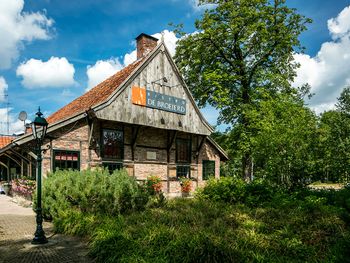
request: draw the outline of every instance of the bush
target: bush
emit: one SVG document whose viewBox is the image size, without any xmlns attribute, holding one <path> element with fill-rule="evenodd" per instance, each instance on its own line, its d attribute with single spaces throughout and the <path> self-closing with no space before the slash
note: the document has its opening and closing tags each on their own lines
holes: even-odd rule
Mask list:
<svg viewBox="0 0 350 263">
<path fill-rule="evenodd" d="M 208 199 L 214 201 L 220 201 L 232 203 L 235 203 L 243 201 L 245 194 L 245 181 L 231 177 L 224 177 L 219 180 L 212 178 L 208 180 L 206 185 L 203 189 L 199 189 L 196 193 L 196 196 L 201 199 Z"/>
<path fill-rule="evenodd" d="M 161 193 L 162 184 L 161 183 L 161 178 L 159 176 L 153 175 L 149 175 L 151 176 L 147 177 L 146 184 L 148 191 L 150 195 L 156 195 Z"/>
<path fill-rule="evenodd" d="M 256 180 L 250 183 L 247 183 L 240 179 L 235 178 L 231 177 L 224 177 L 219 180 L 215 179 L 210 179 L 204 188 L 199 190 L 197 193 L 197 198 L 209 199 L 213 201 L 219 201 L 233 203 L 243 203 L 247 205 L 254 206 L 260 205 L 273 199 L 273 196 L 279 192 L 279 189 L 271 186 L 267 183 L 260 180 Z"/>
<path fill-rule="evenodd" d="M 111 176 L 107 170 L 87 170 L 85 171 L 58 171 L 47 176 L 43 182 L 43 215 L 47 218 L 57 218 L 61 217 L 66 213 L 72 211 L 79 211 L 83 213 L 114 215 L 125 213 L 134 210 L 140 210 L 144 208 L 148 200 L 148 194 L 146 190 L 138 185 L 135 179 L 129 176 L 125 170 L 116 171 Z"/>
</svg>

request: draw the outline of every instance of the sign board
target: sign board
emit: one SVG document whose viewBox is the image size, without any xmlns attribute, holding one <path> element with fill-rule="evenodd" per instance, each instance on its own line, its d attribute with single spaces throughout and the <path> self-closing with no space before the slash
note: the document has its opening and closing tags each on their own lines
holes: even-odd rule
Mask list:
<svg viewBox="0 0 350 263">
<path fill-rule="evenodd" d="M 146 155 L 147 160 L 156 160 L 157 158 L 157 153 L 153 151 L 148 151 L 147 150 Z"/>
<path fill-rule="evenodd" d="M 151 108 L 172 112 L 180 114 L 186 114 L 186 100 L 172 96 L 167 95 L 153 91 L 138 87 L 134 86 L 132 89 L 132 103 L 138 105 L 145 106 Z"/>
</svg>

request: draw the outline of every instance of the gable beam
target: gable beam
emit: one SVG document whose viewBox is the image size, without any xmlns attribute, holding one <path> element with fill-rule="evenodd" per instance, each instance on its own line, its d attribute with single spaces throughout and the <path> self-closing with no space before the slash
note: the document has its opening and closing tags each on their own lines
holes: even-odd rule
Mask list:
<svg viewBox="0 0 350 263">
<path fill-rule="evenodd" d="M 170 141 L 168 141 L 167 150 L 168 154 L 170 152 L 171 148 L 173 145 L 176 139 L 178 133 L 177 129 L 176 131 L 173 131 L 173 134 L 171 138 L 170 137 Z"/>
<path fill-rule="evenodd" d="M 206 137 L 208 136 L 201 136 L 201 140 L 196 150 L 196 158 L 198 159 L 199 154 L 206 140 Z"/>
<path fill-rule="evenodd" d="M 138 144 L 136 144 L 140 128 L 142 127 L 140 126 L 132 126 L 132 139 L 131 143 L 132 155 L 132 160 L 134 161 L 135 156 L 133 155 L 135 155 L 136 145 Z"/>
<path fill-rule="evenodd" d="M 12 149 L 10 149 L 10 152 L 17 156 L 28 163 L 29 165 L 30 161 L 28 158 L 24 157 L 24 155 L 15 151 Z"/>
</svg>

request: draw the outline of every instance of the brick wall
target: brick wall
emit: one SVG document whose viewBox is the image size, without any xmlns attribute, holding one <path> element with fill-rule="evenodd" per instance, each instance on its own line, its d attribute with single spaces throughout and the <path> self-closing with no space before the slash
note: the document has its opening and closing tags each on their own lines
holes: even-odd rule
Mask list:
<svg viewBox="0 0 350 263">
<path fill-rule="evenodd" d="M 132 157 L 132 136 L 133 130 L 131 126 L 123 126 L 119 123 L 94 121 L 91 140 L 89 146 L 89 135 L 91 127 L 87 123 L 85 119 L 67 126 L 49 134 L 52 139 L 48 144 L 52 148 L 46 152 L 43 157 L 43 170 L 44 174 L 52 170 L 52 157 L 54 149 L 80 151 L 80 169 L 82 170 L 102 165 L 103 160 L 100 155 L 101 141 L 101 128 L 114 129 L 124 129 L 124 166 L 130 175 L 141 181 L 145 181 L 149 175 L 158 175 L 162 180 L 163 192 L 173 195 L 177 195 L 181 194 L 180 184 L 176 176 L 176 166 L 175 159 L 176 157 L 175 140 L 170 151 L 170 162 L 167 164 L 167 146 L 173 133 L 167 131 L 149 127 L 141 127 L 138 133 L 134 155 L 134 161 Z M 203 145 L 197 156 L 196 154 L 202 137 L 183 133 L 178 133 L 176 138 L 191 139 L 192 145 L 191 171 L 192 189 L 194 190 L 199 186 L 204 186 L 206 182 L 202 180 L 202 160 L 215 160 L 215 177 L 219 179 L 220 173 L 220 158 L 219 153 L 207 140 Z"/>
</svg>

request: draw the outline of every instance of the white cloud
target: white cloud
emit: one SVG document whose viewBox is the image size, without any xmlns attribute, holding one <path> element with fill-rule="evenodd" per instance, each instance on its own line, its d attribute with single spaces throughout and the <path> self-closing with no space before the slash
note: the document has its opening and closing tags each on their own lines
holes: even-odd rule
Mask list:
<svg viewBox="0 0 350 263">
<path fill-rule="evenodd" d="M 18 57 L 19 51 L 23 46 L 23 42 L 26 41 L 30 42 L 36 39 L 46 40 L 50 38 L 49 28 L 53 25 L 53 20 L 46 17 L 45 13 L 39 12 L 31 13 L 23 12 L 24 0 L 0 0 L 0 34 L 1 38 L 0 45 L 0 69 L 10 68 L 12 61 Z"/>
<path fill-rule="evenodd" d="M 134 62 L 135 60 L 136 62 L 137 57 L 137 53 L 136 49 L 131 52 L 126 54 L 125 53 L 123 64 L 124 62 L 125 67 L 126 66 Z"/>
<path fill-rule="evenodd" d="M 161 39 L 163 33 L 164 39 L 165 44 L 169 51 L 172 57 L 173 56 L 175 55 L 176 43 L 179 39 L 178 39 L 173 31 L 165 30 L 160 33 L 153 34 L 152 36 L 159 39 L 158 43 Z"/>
<path fill-rule="evenodd" d="M 51 57 L 48 61 L 44 62 L 41 60 L 31 59 L 23 63 L 18 67 L 16 72 L 17 76 L 23 77 L 22 83 L 24 87 L 31 89 L 40 88 L 58 88 L 67 87 L 75 85 L 74 76 L 75 70 L 73 64 L 70 64 L 65 57 L 60 58 L 56 57 Z"/>
<path fill-rule="evenodd" d="M 207 9 L 213 8 L 217 5 L 213 4 L 203 4 L 199 5 L 199 0 L 187 0 L 188 2 L 195 11 L 201 11 Z"/>
<path fill-rule="evenodd" d="M 5 77 L 0 76 L 0 102 L 1 102 L 5 101 L 6 97 L 5 97 L 7 89 L 8 89 L 8 84 L 7 84 L 5 79 L 3 78 Z"/>
<path fill-rule="evenodd" d="M 311 92 L 315 94 L 310 101 L 310 107 L 318 113 L 323 112 L 321 111 L 332 109 L 343 88 L 350 83 L 350 7 L 346 7 L 337 17 L 328 20 L 328 28 L 333 40 L 322 44 L 320 49 L 315 58 L 305 54 L 296 54 L 295 59 L 301 66 L 297 71 L 297 76 L 294 82 L 294 86 L 299 86 L 305 83 L 309 83 L 311 87 Z"/>
<path fill-rule="evenodd" d="M 15 113 L 11 113 L 12 109 L 12 108 L 6 109 L 8 108 L 0 108 L 0 121 L 1 119 L 0 126 L 0 134 L 6 134 L 11 135 L 17 133 L 23 133 L 24 131 L 24 125 L 23 121 L 18 120 L 17 116 L 18 117 Z M 7 129 L 7 119 L 9 123 L 9 129 Z M 9 114 L 7 117 L 7 112 L 9 112 Z M 8 132 L 9 130 L 9 134 Z"/>
<path fill-rule="evenodd" d="M 173 56 L 175 55 L 176 43 L 179 39 L 178 39 L 173 31 L 166 30 L 162 31 L 163 32 L 153 34 L 152 36 L 158 39 L 158 44 L 161 40 L 162 36 L 163 33 L 165 44 L 169 51 L 172 57 Z M 124 55 L 124 66 L 126 66 L 130 64 L 135 61 L 136 61 L 137 55 L 136 49 L 131 52 Z"/>
<path fill-rule="evenodd" d="M 350 31 L 350 6 L 343 9 L 336 18 L 332 18 L 327 21 L 328 27 L 328 28 L 333 39 L 335 39 L 348 35 Z"/>
<path fill-rule="evenodd" d="M 93 66 L 89 65 L 87 68 L 88 84 L 88 86 L 87 91 L 101 82 L 114 74 L 118 71 L 123 68 L 123 66 L 119 61 L 117 58 L 112 58 L 104 61 L 102 60 L 97 61 Z"/>
</svg>

